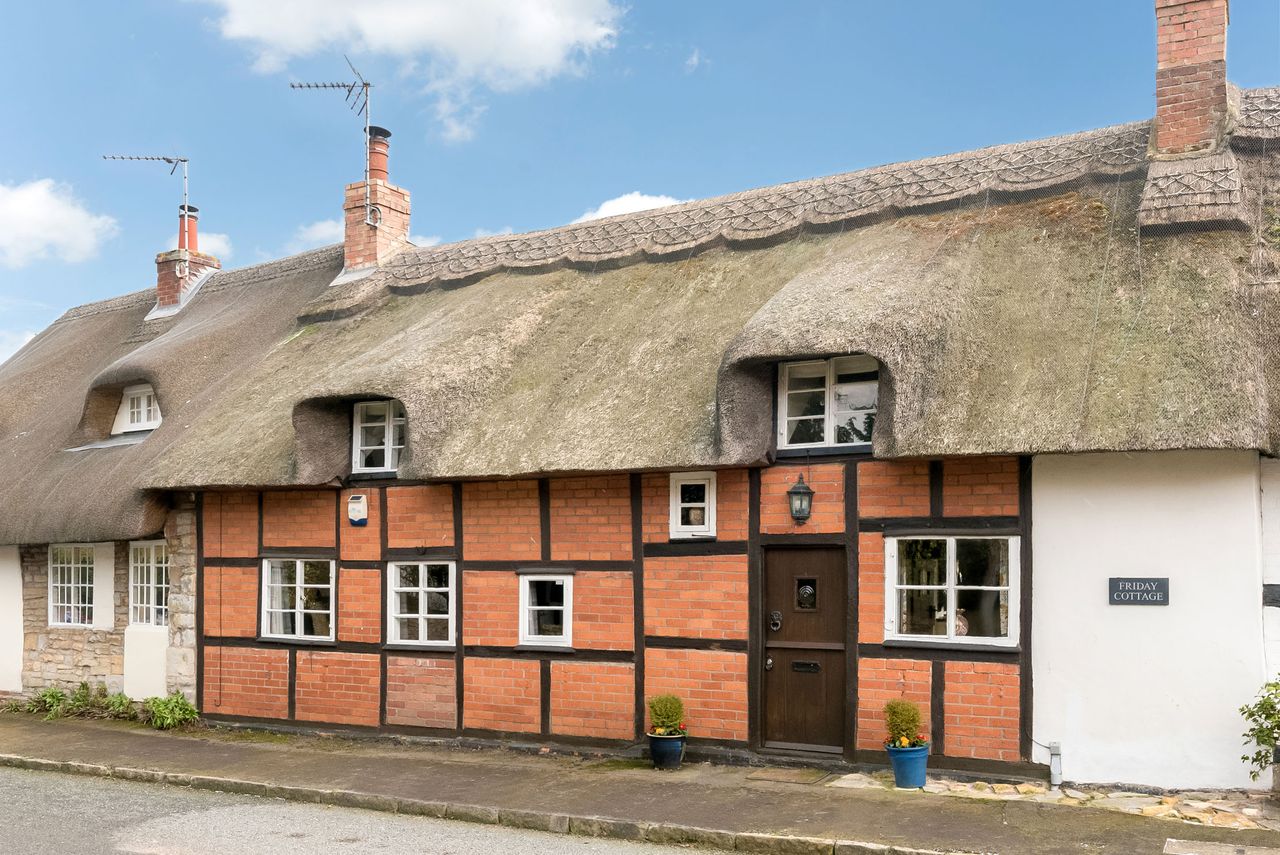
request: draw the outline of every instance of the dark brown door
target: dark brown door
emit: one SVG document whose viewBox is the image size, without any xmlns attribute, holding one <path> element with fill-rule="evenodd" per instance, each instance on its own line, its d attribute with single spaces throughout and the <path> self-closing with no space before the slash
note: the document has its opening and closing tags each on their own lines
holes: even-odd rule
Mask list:
<svg viewBox="0 0 1280 855">
<path fill-rule="evenodd" d="M 845 645 L 848 609 L 846 553 L 843 548 L 779 548 L 765 550 L 765 585 L 763 619 L 763 739 L 766 747 L 841 752 L 845 738 Z"/>
</svg>

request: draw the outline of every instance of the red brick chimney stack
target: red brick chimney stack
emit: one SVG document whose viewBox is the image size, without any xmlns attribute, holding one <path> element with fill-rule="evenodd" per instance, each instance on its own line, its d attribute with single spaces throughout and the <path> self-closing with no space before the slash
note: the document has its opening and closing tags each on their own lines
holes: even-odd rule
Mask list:
<svg viewBox="0 0 1280 855">
<path fill-rule="evenodd" d="M 346 270 L 372 267 L 384 262 L 408 246 L 410 207 L 410 193 L 389 183 L 388 161 L 390 130 L 374 126 L 370 127 L 367 145 L 368 193 L 366 200 L 366 183 L 362 181 L 346 185 L 344 197 L 344 265 Z"/>
<path fill-rule="evenodd" d="M 1223 140 L 1228 113 L 1226 62 L 1226 36 L 1229 17 L 1229 0 L 1155 0 L 1157 27 L 1156 117 L 1152 145 L 1154 155 L 1170 157 L 1214 151 Z"/>
<path fill-rule="evenodd" d="M 178 249 L 157 254 L 157 307 L 163 309 L 180 307 L 191 287 L 202 274 L 211 269 L 220 269 L 221 265 L 217 258 L 198 252 L 197 218 L 198 210 L 195 206 L 180 206 Z"/>
</svg>

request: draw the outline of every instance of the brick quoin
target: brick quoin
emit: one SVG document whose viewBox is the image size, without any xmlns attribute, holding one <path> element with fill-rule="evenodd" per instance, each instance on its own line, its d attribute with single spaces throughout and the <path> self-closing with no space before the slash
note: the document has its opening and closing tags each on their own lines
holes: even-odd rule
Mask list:
<svg viewBox="0 0 1280 855">
<path fill-rule="evenodd" d="M 763 470 L 761 478 L 761 532 L 768 534 L 809 533 L 838 533 L 844 531 L 844 464 L 828 463 L 809 466 L 777 466 Z M 804 525 L 797 524 L 791 517 L 787 491 L 803 473 L 805 481 L 814 491 L 811 516 Z"/>
<path fill-rule="evenodd" d="M 541 555 L 541 529 L 537 482 L 533 480 L 470 482 L 463 484 L 463 530 L 465 555 L 468 560 L 538 560 Z"/>
<path fill-rule="evenodd" d="M 993 663 L 947 662 L 945 666 L 945 753 L 949 756 L 1014 762 L 1020 760 L 1019 734 L 1020 722 L 1019 687 L 1019 666 L 1015 664 Z"/>
<path fill-rule="evenodd" d="M 862 643 L 880 643 L 884 641 L 886 572 L 885 568 L 884 539 L 881 533 L 864 533 L 858 534 L 858 640 Z"/>
<path fill-rule="evenodd" d="M 221 647 L 205 647 L 203 659 L 203 713 L 209 715 L 224 715 L 279 719 L 288 718 L 288 651 Z"/>
<path fill-rule="evenodd" d="M 748 536 L 749 488 L 749 471 L 739 470 L 716 470 L 716 540 L 729 541 L 747 540 Z M 666 473 L 652 473 L 642 476 L 642 508 L 643 538 L 646 543 L 668 542 L 670 538 L 670 475 Z"/>
<path fill-rule="evenodd" d="M 626 474 L 554 479 L 550 480 L 551 554 L 552 560 L 631 560 L 631 516 L 629 478 Z"/>
<path fill-rule="evenodd" d="M 337 492 L 332 491 L 275 491 L 263 493 L 263 545 L 270 547 L 334 547 Z"/>
<path fill-rule="evenodd" d="M 258 620 L 257 601 L 260 570 L 256 567 L 237 567 L 231 568 L 206 566 L 203 573 L 204 603 L 204 634 L 210 637 L 256 637 L 258 632 Z"/>
<path fill-rule="evenodd" d="M 629 740 L 634 736 L 634 718 L 635 678 L 634 665 L 630 663 L 557 662 L 551 664 L 551 730 L 554 734 Z"/>
<path fill-rule="evenodd" d="M 860 517 L 909 517 L 930 515 L 929 465 L 927 461 L 914 460 L 892 461 L 865 461 L 858 464 L 857 475 L 858 508 Z"/>
<path fill-rule="evenodd" d="M 469 728 L 515 732 L 539 732 L 541 728 L 541 698 L 540 663 L 532 660 L 491 659 L 467 657 L 464 667 L 464 727 Z"/>
<path fill-rule="evenodd" d="M 299 650 L 296 655 L 295 716 L 298 720 L 357 725 L 378 726 L 380 716 L 380 660 L 379 655 Z"/>
<path fill-rule="evenodd" d="M 712 639 L 745 639 L 748 635 L 748 564 L 746 556 L 727 555 L 722 556 L 651 558 L 645 560 L 644 591 L 645 631 L 646 635 Z"/>
<path fill-rule="evenodd" d="M 339 609 L 337 630 L 339 640 L 356 642 L 377 643 L 381 641 L 382 610 L 382 591 L 381 576 L 383 571 L 378 569 L 358 569 L 339 567 L 338 572 L 339 597 L 338 602 Z"/>
<path fill-rule="evenodd" d="M 1019 512 L 1019 464 L 1016 458 L 1008 457 L 949 458 L 943 462 L 943 512 L 945 516 L 1016 516 Z"/>
<path fill-rule="evenodd" d="M 648 697 L 668 693 L 679 695 L 684 703 L 689 734 L 694 737 L 742 741 L 747 740 L 747 654 L 727 651 L 709 651 L 650 648 L 645 651 L 645 692 Z"/>
<path fill-rule="evenodd" d="M 590 571 L 574 575 L 572 613 L 572 640 L 574 648 L 585 649 L 631 650 L 634 646 L 634 595 L 632 575 L 628 572 L 604 572 Z M 519 619 L 518 614 L 509 621 L 514 625 Z"/>
<path fill-rule="evenodd" d="M 858 701 L 857 719 L 858 725 L 857 748 L 872 750 L 882 749 L 887 737 L 883 707 L 887 701 L 902 698 L 918 703 L 921 711 L 923 733 L 928 739 L 930 723 L 930 697 L 932 678 L 932 664 L 926 661 L 867 658 L 860 658 L 858 665 Z M 948 748 L 952 737 L 949 725 L 946 732 Z"/>
<path fill-rule="evenodd" d="M 345 490 L 340 494 L 339 517 L 339 525 L 341 529 L 341 542 L 340 557 L 347 560 L 360 561 L 374 561 L 382 559 L 381 548 L 380 495 L 378 489 L 370 490 Z M 347 515 L 347 505 L 349 498 L 354 495 L 363 495 L 367 498 L 368 518 L 365 526 L 356 526 L 351 524 Z"/>
<path fill-rule="evenodd" d="M 519 577 L 514 573 L 494 571 L 463 571 L 462 575 L 463 597 L 462 631 L 464 644 L 488 646 L 513 646 L 519 643 Z"/>
<path fill-rule="evenodd" d="M 454 531 L 452 488 L 448 485 L 424 485 L 405 487 L 390 487 L 386 489 L 388 528 L 388 547 L 394 549 L 453 545 Z"/>
<path fill-rule="evenodd" d="M 456 672 L 454 660 L 420 657 L 392 657 L 387 660 L 386 720 L 388 724 L 397 725 L 453 729 L 457 727 L 456 694 Z"/>
<path fill-rule="evenodd" d="M 217 557 L 258 557 L 258 494 L 253 492 L 210 492 L 205 495 L 203 505 L 203 551 L 206 558 Z"/>
</svg>

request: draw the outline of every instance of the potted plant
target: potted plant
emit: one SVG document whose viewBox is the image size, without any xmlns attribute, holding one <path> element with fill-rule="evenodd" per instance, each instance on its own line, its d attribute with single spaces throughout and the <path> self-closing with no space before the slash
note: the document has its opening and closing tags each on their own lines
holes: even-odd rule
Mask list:
<svg viewBox="0 0 1280 855">
<path fill-rule="evenodd" d="M 1239 711 L 1249 725 L 1243 736 L 1245 746 L 1254 746 L 1254 753 L 1242 755 L 1241 761 L 1251 765 L 1250 774 L 1254 781 L 1268 768 L 1272 768 L 1272 802 L 1280 802 L 1280 769 L 1276 769 L 1278 745 L 1280 741 L 1280 682 L 1273 681 L 1265 684 L 1252 703 L 1241 707 Z"/>
<path fill-rule="evenodd" d="M 884 709 L 888 736 L 886 748 L 894 774 L 895 784 L 898 788 L 919 789 L 925 785 L 929 742 L 920 734 L 921 716 L 919 707 L 914 703 L 905 699 L 895 699 L 886 703 Z"/>
<path fill-rule="evenodd" d="M 682 701 L 678 696 L 667 694 L 650 698 L 648 703 L 651 726 L 648 735 L 650 754 L 654 767 L 663 770 L 674 770 L 679 768 L 683 757 L 687 730 L 684 721 L 684 710 Z"/>
</svg>

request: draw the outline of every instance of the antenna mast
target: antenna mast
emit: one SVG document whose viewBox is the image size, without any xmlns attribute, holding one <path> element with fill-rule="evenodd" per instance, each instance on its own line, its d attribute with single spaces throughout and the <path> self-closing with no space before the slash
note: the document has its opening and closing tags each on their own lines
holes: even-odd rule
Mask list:
<svg viewBox="0 0 1280 855">
<path fill-rule="evenodd" d="M 346 92 L 345 101 L 355 114 L 364 118 L 364 153 L 365 219 L 366 224 L 377 227 L 380 217 L 376 216 L 371 201 L 371 193 L 369 163 L 369 154 L 371 118 L 371 89 L 373 84 L 367 81 L 344 54 L 344 58 L 353 74 L 355 79 L 349 83 L 333 82 L 298 82 L 290 83 L 290 88 L 297 90 L 341 90 Z"/>
<path fill-rule="evenodd" d="M 125 155 L 102 155 L 103 159 L 119 161 L 142 161 L 163 162 L 171 165 L 170 173 L 172 176 L 181 165 L 183 186 L 182 205 L 179 213 L 182 220 L 182 227 L 180 231 L 179 249 L 187 249 L 186 243 L 189 232 L 188 214 L 189 208 L 189 193 L 188 158 L 179 156 L 147 156 Z"/>
</svg>

